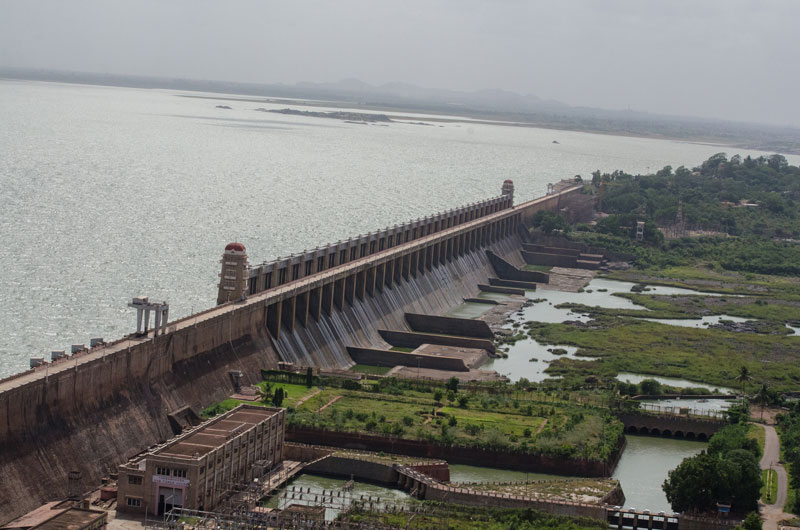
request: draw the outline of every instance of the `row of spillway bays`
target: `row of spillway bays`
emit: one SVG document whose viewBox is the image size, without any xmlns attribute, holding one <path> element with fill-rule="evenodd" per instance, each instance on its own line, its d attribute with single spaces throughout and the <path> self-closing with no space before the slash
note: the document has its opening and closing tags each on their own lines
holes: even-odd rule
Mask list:
<svg viewBox="0 0 800 530">
<path fill-rule="evenodd" d="M 67 356 L 66 350 L 53 350 L 51 353 L 51 361 L 54 362 L 66 358 Z M 47 364 L 45 357 L 32 357 L 30 360 L 30 368 L 35 368 Z M 71 346 L 71 355 L 82 352 L 87 351 L 86 344 L 75 344 Z M 89 348 L 93 348 L 99 346 L 103 346 L 105 343 L 104 338 L 101 337 L 97 338 L 91 338 Z"/>
</svg>

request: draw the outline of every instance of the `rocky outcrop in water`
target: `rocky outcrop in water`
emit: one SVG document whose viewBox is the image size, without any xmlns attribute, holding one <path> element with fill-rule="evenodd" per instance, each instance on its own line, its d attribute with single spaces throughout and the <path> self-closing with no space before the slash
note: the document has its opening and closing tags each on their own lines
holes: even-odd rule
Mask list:
<svg viewBox="0 0 800 530">
<path fill-rule="evenodd" d="M 322 112 L 318 111 L 303 111 L 289 108 L 279 109 L 273 109 L 257 108 L 255 111 L 276 113 L 290 115 L 323 118 L 340 119 L 351 123 L 370 122 L 393 122 L 390 118 L 383 114 L 375 114 L 341 111 Z"/>
</svg>

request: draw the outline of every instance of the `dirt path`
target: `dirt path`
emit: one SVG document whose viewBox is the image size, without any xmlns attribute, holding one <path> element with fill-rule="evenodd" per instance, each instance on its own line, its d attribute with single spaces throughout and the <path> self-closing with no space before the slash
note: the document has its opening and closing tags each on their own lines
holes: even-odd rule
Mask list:
<svg viewBox="0 0 800 530">
<path fill-rule="evenodd" d="M 298 400 L 294 405 L 295 409 L 301 405 L 307 401 L 320 393 L 322 391 L 318 388 L 311 393 Z"/>
<path fill-rule="evenodd" d="M 319 409 L 318 411 L 320 411 L 324 410 L 336 402 L 344 397 L 345 396 L 339 395 L 333 398 Z"/>
<path fill-rule="evenodd" d="M 775 504 L 765 505 L 762 511 L 762 517 L 764 520 L 764 530 L 778 530 L 778 523 L 782 520 L 792 516 L 783 512 L 783 508 L 786 501 L 788 488 L 788 477 L 784 468 L 779 462 L 780 458 L 780 444 L 778 436 L 773 426 L 769 425 L 761 425 L 765 430 L 766 435 L 763 455 L 760 464 L 761 469 L 772 469 L 776 470 L 778 479 L 778 489 Z"/>
<path fill-rule="evenodd" d="M 539 435 L 547 424 L 548 423 L 548 419 L 544 419 L 544 421 L 540 425 L 537 430 L 535 434 L 535 435 Z"/>
</svg>

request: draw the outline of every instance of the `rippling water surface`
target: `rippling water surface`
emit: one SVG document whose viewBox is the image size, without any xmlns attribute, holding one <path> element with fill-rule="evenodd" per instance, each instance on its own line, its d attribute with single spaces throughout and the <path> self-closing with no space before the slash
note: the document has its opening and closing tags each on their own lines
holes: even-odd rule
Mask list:
<svg viewBox="0 0 800 530">
<path fill-rule="evenodd" d="M 252 264 L 498 194 L 504 178 L 515 180 L 518 202 L 544 194 L 548 182 L 597 170 L 643 172 L 668 165 L 695 165 L 723 148 L 676 142 L 472 123 L 363 125 L 326 119 L 263 113 L 252 109 L 273 105 L 180 97 L 180 92 L 0 80 L 0 268 L 0 377 L 25 369 L 29 358 L 100 336 L 111 340 L 133 330 L 135 316 L 126 306 L 130 298 L 139 294 L 170 302 L 172 318 L 214 305 L 221 250 L 231 240 L 245 243 Z M 215 108 L 219 104 L 232 106 L 231 110 Z"/>
</svg>

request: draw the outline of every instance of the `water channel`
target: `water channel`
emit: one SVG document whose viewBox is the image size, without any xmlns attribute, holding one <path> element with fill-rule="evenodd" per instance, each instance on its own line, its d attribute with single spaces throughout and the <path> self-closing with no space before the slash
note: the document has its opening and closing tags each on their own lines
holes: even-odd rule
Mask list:
<svg viewBox="0 0 800 530">
<path fill-rule="evenodd" d="M 646 308 L 620 296 L 614 296 L 615 293 L 630 292 L 635 283 L 595 278 L 580 292 L 571 292 L 548 290 L 543 288 L 536 291 L 526 291 L 526 296 L 535 303 L 510 316 L 512 329 L 523 330 L 522 326 L 529 321 L 549 323 L 559 323 L 567 321 L 587 321 L 591 319 L 588 315 L 557 306 L 561 304 L 572 303 L 615 309 L 635 309 L 647 312 Z M 549 376 L 545 371 L 551 362 L 560 356 L 591 361 L 591 357 L 576 355 L 576 347 L 565 345 L 544 345 L 528 337 L 508 347 L 507 358 L 490 359 L 482 368 L 495 370 L 515 381 L 523 377 L 535 382 L 542 381 Z M 733 390 L 686 380 L 625 373 L 620 375 L 619 379 L 637 383 L 646 378 L 654 379 L 678 388 L 699 387 L 726 393 Z M 694 319 L 646 319 L 651 321 L 669 325 L 696 327 L 705 327 L 723 320 L 741 322 L 747 319 L 725 315 L 717 315 Z M 491 305 L 472 302 L 466 302 L 450 312 L 448 316 L 456 316 L 464 318 L 476 318 L 488 311 Z M 716 295 L 683 288 L 664 286 L 648 286 L 647 294 L 666 295 Z"/>
<path fill-rule="evenodd" d="M 669 472 L 685 458 L 699 453 L 707 444 L 701 442 L 662 437 L 627 435 L 627 446 L 612 478 L 620 480 L 626 496 L 625 506 L 670 513 L 671 509 L 661 487 Z M 526 296 L 537 303 L 511 315 L 511 328 L 516 323 L 519 330 L 526 321 L 558 323 L 570 320 L 588 321 L 590 316 L 555 306 L 565 303 L 573 303 L 610 308 L 647 310 L 646 308 L 614 294 L 628 292 L 636 284 L 595 277 L 580 293 L 547 290 L 527 291 Z M 527 337 L 508 347 L 508 358 L 490 360 L 483 368 L 496 370 L 514 380 L 524 377 L 532 381 L 542 381 L 548 377 L 545 371 L 551 361 L 561 356 L 588 360 L 592 358 L 576 356 L 576 347 L 543 345 Z M 540 480 L 565 478 L 470 466 L 452 465 L 451 480 L 462 482 Z M 700 398 L 647 401 L 663 408 L 686 408 L 715 412 L 727 409 L 732 400 Z M 722 393 L 734 393 L 733 389 L 674 378 L 620 372 L 618 379 L 636 383 L 649 378 L 677 388 L 699 387 Z M 716 315 L 695 319 L 646 319 L 668 325 L 698 327 L 705 327 L 723 320 L 741 322 L 747 319 L 722 315 Z M 476 319 L 491 307 L 485 304 L 467 302 L 455 309 L 450 315 Z M 681 288 L 662 286 L 648 286 L 646 293 L 661 295 L 717 295 Z M 508 297 L 492 294 L 491 299 L 500 300 Z M 558 348 L 567 352 L 560 355 L 552 353 Z"/>
<path fill-rule="evenodd" d="M 411 496 L 402 490 L 389 488 L 366 482 L 354 481 L 352 490 L 344 491 L 348 480 L 309 474 L 302 474 L 291 480 L 283 491 L 272 497 L 265 505 L 270 508 L 284 508 L 289 505 L 294 504 L 308 506 L 320 504 L 324 500 L 327 507 L 325 517 L 328 521 L 333 520 L 340 511 L 354 501 L 372 503 L 374 507 L 381 509 L 388 504 L 400 503 L 413 500 Z"/>
<path fill-rule="evenodd" d="M 674 469 L 684 458 L 695 455 L 705 448 L 706 443 L 664 437 L 627 435 L 627 446 L 612 477 L 620 481 L 626 496 L 625 506 L 671 513 L 671 509 L 661 487 L 670 470 Z M 342 489 L 348 480 L 303 473 L 288 484 L 285 498 L 283 493 L 269 500 L 267 507 L 284 507 L 289 504 L 313 505 L 321 501 L 323 489 L 331 507 L 326 512 L 326 520 L 332 520 L 338 512 L 338 508 L 354 500 L 373 502 L 375 506 L 383 507 L 388 503 L 399 503 L 413 500 L 406 492 L 360 481 L 354 481 L 353 490 L 345 494 Z M 571 480 L 571 477 L 465 465 L 450 464 L 450 482 L 466 483 L 499 482 L 516 482 L 550 480 Z M 305 492 L 300 495 L 301 488 Z"/>
</svg>

